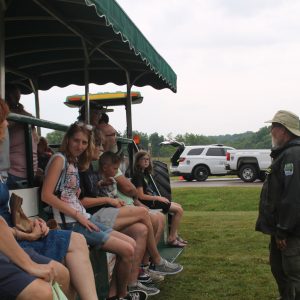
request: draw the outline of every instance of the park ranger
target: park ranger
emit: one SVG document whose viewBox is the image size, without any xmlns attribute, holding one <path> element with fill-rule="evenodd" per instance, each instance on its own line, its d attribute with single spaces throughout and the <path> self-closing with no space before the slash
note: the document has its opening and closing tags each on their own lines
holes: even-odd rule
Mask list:
<svg viewBox="0 0 300 300">
<path fill-rule="evenodd" d="M 293 113 L 288 111 L 280 110 L 275 115 L 272 120 L 266 123 L 271 123 L 272 146 L 271 156 L 273 160 L 271 165 L 267 173 L 267 178 L 263 185 L 261 193 L 258 219 L 256 225 L 256 230 L 271 235 L 270 250 L 270 263 L 272 273 L 277 283 L 280 295 L 279 299 L 286 300 L 300 300 L 300 140 L 299 117 Z"/>
</svg>

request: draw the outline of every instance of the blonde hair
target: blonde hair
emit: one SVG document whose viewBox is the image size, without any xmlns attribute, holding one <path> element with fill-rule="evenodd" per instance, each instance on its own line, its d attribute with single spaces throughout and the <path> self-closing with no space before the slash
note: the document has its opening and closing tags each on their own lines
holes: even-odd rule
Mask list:
<svg viewBox="0 0 300 300">
<path fill-rule="evenodd" d="M 72 124 L 71 124 L 69 128 L 65 134 L 60 148 L 60 151 L 65 154 L 66 157 L 68 162 L 76 163 L 77 160 L 79 170 L 86 170 L 89 166 L 92 159 L 93 149 L 94 145 L 93 143 L 94 139 L 92 130 L 89 129 L 87 124 L 76 122 Z M 77 158 L 72 156 L 69 149 L 69 139 L 73 137 L 77 132 L 81 132 L 88 137 L 88 145 L 85 151 Z"/>
</svg>

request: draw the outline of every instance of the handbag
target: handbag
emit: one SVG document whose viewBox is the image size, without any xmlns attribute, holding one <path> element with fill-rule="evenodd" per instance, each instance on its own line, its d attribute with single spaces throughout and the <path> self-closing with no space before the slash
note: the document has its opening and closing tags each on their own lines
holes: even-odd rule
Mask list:
<svg viewBox="0 0 300 300">
<path fill-rule="evenodd" d="M 53 300 L 68 300 L 67 298 L 61 289 L 58 283 L 56 281 L 52 286 Z"/>
<path fill-rule="evenodd" d="M 22 207 L 23 199 L 19 196 L 14 193 L 12 193 L 10 199 L 10 205 L 11 219 L 14 227 L 15 227 L 19 230 L 26 233 L 31 233 L 33 228 L 32 227 L 32 221 L 27 217 L 23 211 Z M 50 230 L 60 229 L 55 219 L 49 219 L 47 222 L 47 226 L 48 226 Z"/>
<path fill-rule="evenodd" d="M 19 196 L 14 193 L 12 193 L 10 199 L 10 209 L 12 222 L 14 227 L 15 227 L 19 230 L 27 233 L 31 233 L 32 231 L 32 223 L 29 218 L 25 215 L 21 206 L 22 206 L 23 199 Z"/>
</svg>

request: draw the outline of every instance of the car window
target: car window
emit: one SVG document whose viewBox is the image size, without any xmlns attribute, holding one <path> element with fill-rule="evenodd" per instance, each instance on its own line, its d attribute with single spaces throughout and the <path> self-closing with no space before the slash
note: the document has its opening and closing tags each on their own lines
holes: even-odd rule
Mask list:
<svg viewBox="0 0 300 300">
<path fill-rule="evenodd" d="M 225 150 L 224 152 L 223 148 L 209 148 L 207 151 L 206 156 L 225 156 Z"/>
<path fill-rule="evenodd" d="M 195 149 L 191 149 L 187 154 L 188 155 L 199 155 L 203 152 L 204 148 L 193 148 Z"/>
</svg>

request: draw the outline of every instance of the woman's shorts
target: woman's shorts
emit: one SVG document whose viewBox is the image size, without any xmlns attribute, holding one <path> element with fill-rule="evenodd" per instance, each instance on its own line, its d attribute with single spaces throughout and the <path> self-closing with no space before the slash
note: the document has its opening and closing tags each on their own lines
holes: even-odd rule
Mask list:
<svg viewBox="0 0 300 300">
<path fill-rule="evenodd" d="M 145 200 L 141 200 L 139 201 L 148 207 L 148 208 L 153 209 L 161 209 L 164 214 L 168 213 L 169 210 L 171 205 L 171 202 L 167 203 L 160 201 L 151 201 Z"/>
<path fill-rule="evenodd" d="M 93 215 L 90 219 L 91 222 L 97 226 L 100 230 L 101 231 L 90 231 L 85 227 L 78 222 L 67 223 L 65 229 L 71 230 L 75 232 L 77 232 L 83 235 L 86 239 L 88 245 L 93 246 L 99 247 L 99 248 L 104 245 L 109 238 L 110 233 L 112 232 L 112 228 L 110 228 L 99 222 L 95 221 Z"/>
<path fill-rule="evenodd" d="M 9 258 L 4 255 L 0 253 L 0 291 L 1 299 L 5 300 L 8 299 L 15 299 L 23 290 L 25 288 L 30 284 L 37 278 L 27 273 L 22 269 L 17 266 L 9 260 Z M 35 262 L 41 264 L 47 264 L 52 260 L 38 254 L 32 249 L 23 249 L 31 258 Z"/>
<path fill-rule="evenodd" d="M 97 222 L 101 223 L 107 226 L 108 227 L 113 228 L 117 217 L 119 213 L 119 208 L 111 207 L 103 208 L 102 208 L 95 213 L 93 215 L 93 219 Z"/>
<path fill-rule="evenodd" d="M 22 248 L 31 248 L 35 250 L 39 254 L 48 257 L 57 261 L 62 262 L 66 255 L 70 244 L 71 232 L 68 230 L 50 230 L 47 236 L 43 238 L 33 241 L 20 241 L 19 243 Z"/>
</svg>

